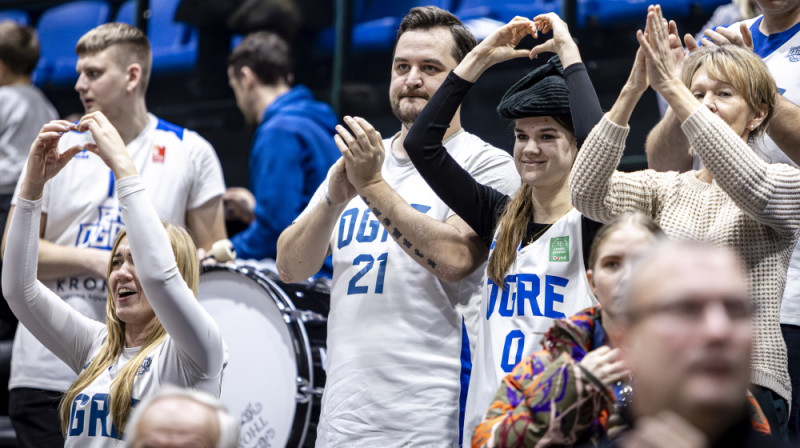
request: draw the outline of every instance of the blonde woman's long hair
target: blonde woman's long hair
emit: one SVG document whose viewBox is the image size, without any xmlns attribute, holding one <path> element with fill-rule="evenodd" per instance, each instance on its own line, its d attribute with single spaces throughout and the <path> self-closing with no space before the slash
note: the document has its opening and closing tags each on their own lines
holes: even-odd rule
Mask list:
<svg viewBox="0 0 800 448">
<path fill-rule="evenodd" d="M 125 324 L 116 317 L 116 304 L 111 290 L 107 288 L 107 323 L 108 335 L 99 353 L 81 373 L 62 398 L 60 405 L 60 413 L 62 430 L 66 436 L 69 429 L 69 423 L 71 408 L 76 397 L 111 366 L 116 362 L 125 347 Z M 131 410 L 133 392 L 140 368 L 153 349 L 163 342 L 167 334 L 158 318 L 154 317 L 148 326 L 146 339 L 137 354 L 124 366 L 112 381 L 109 396 L 111 417 L 117 438 L 122 438 Z M 170 241 L 179 271 L 196 297 L 199 283 L 199 264 L 196 247 L 187 231 L 180 227 L 163 223 Z M 123 229 L 117 237 L 111 253 L 113 258 L 121 241 L 127 235 Z M 113 268 L 109 262 L 107 279 Z"/>
</svg>

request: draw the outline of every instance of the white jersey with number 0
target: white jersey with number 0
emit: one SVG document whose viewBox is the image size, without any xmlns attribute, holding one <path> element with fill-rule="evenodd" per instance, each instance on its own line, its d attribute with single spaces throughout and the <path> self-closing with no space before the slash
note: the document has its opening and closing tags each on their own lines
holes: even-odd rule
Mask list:
<svg viewBox="0 0 800 448">
<path fill-rule="evenodd" d="M 472 372 L 467 400 L 464 428 L 464 443 L 471 442 L 473 429 L 481 422 L 503 378 L 525 357 L 540 349 L 540 342 L 544 332 L 552 326 L 553 320 L 570 316 L 597 303 L 589 286 L 584 265 L 582 231 L 582 216 L 577 210 L 573 209 L 544 231 L 535 242 L 519 249 L 516 260 L 506 276 L 503 290 L 490 280 L 485 278 L 483 299 L 481 304 L 480 327 L 476 353 L 473 357 Z"/>
</svg>

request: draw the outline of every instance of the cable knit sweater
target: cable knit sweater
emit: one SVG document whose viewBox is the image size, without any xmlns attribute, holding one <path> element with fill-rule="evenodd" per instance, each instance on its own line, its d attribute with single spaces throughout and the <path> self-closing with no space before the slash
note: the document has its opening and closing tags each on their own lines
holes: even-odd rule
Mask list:
<svg viewBox="0 0 800 448">
<path fill-rule="evenodd" d="M 758 309 L 754 319 L 754 343 L 752 359 L 752 383 L 771 389 L 790 402 L 791 388 L 788 374 L 786 349 L 779 326 L 780 302 L 785 285 L 789 259 L 800 228 L 800 170 L 785 164 L 768 164 L 760 159 L 728 125 L 702 105 L 682 123 L 682 129 L 714 178 L 711 184 L 698 180 L 694 171 L 683 173 L 647 170 L 629 173 L 615 171 L 621 157 L 629 128 L 616 125 L 605 116 L 588 137 L 577 157 L 571 174 L 570 183 L 573 205 L 589 219 L 605 222 L 623 212 L 640 211 L 652 217 L 669 236 L 692 239 L 730 247 L 737 251 L 746 263 L 752 294 Z"/>
</svg>

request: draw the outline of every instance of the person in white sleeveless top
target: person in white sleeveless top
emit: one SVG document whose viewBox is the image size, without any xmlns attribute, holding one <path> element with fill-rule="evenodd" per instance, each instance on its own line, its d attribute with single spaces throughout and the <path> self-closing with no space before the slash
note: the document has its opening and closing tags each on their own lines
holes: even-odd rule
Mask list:
<svg viewBox="0 0 800 448">
<path fill-rule="evenodd" d="M 472 430 L 482 419 L 502 379 L 525 357 L 534 352 L 542 336 L 555 319 L 563 318 L 596 304 L 586 277 L 588 248 L 599 224 L 585 218 L 573 208 L 566 183 L 580 144 L 602 115 L 597 97 L 566 24 L 552 12 L 530 20 L 516 18 L 488 37 L 464 58 L 431 99 L 410 131 L 404 145 L 410 158 L 433 190 L 473 228 L 489 251 L 480 316 L 479 333 L 467 400 L 464 428 L 466 443 L 473 439 Z M 498 114 L 515 122 L 514 160 L 524 184 L 513 198 L 482 183 L 456 165 L 445 149 L 448 143 L 442 139 L 447 124 L 480 74 L 494 64 L 517 57 L 532 56 L 554 51 L 561 58 L 555 57 L 520 80 L 507 91 L 498 107 Z M 531 50 L 513 49 L 525 35 L 551 31 L 554 37 Z M 571 107 L 576 98 L 586 98 L 584 107 Z"/>
<path fill-rule="evenodd" d="M 509 447 L 542 445 L 575 446 L 595 445 L 626 424 L 620 415 L 631 399 L 631 370 L 623 360 L 607 361 L 620 355 L 619 333 L 623 320 L 618 311 L 618 292 L 631 267 L 632 261 L 647 251 L 664 234 L 651 218 L 640 213 L 620 214 L 597 232 L 590 250 L 588 273 L 591 286 L 599 305 L 584 310 L 572 316 L 553 322 L 536 352 L 526 357 L 506 376 L 498 389 L 482 423 L 474 430 L 473 447 Z"/>
<path fill-rule="evenodd" d="M 475 39 L 454 15 L 435 6 L 413 8 L 402 22 L 393 58 L 390 96 L 393 112 L 403 126 L 398 134 L 385 140 L 363 118 L 344 118 L 350 132 L 340 125 L 338 144 L 344 156 L 333 167 L 303 213 L 279 237 L 277 266 L 283 281 L 300 281 L 317 272 L 329 250 L 334 261 L 327 343 L 327 375 L 316 446 L 450 447 L 459 445 L 460 400 L 466 389 L 462 359 L 464 320 L 477 314 L 486 249 L 471 229 L 429 189 L 406 155 L 402 142 L 423 106 L 465 54 L 475 45 Z M 512 194 L 520 184 L 510 155 L 462 129 L 456 114 L 446 134 L 449 153 L 472 175 L 506 194 Z"/>
<path fill-rule="evenodd" d="M 751 48 L 765 63 L 776 82 L 779 94 L 770 124 L 763 138 L 751 138 L 748 143 L 756 149 L 756 154 L 769 163 L 786 163 L 797 167 L 800 162 L 800 134 L 797 130 L 797 124 L 800 120 L 800 78 L 797 74 L 800 69 L 800 1 L 755 0 L 763 14 L 757 17 L 705 32 L 704 45 L 717 45 L 734 44 Z M 800 245 L 796 245 L 792 253 L 781 303 L 780 316 L 781 329 L 787 348 L 788 363 L 792 389 L 791 412 L 788 423 L 789 438 L 798 442 L 800 435 Z M 700 169 L 701 162 L 697 153 L 689 158 L 689 144 L 670 110 L 648 136 L 646 149 L 649 167 L 658 171 Z M 688 36 L 685 40 L 688 49 L 693 50 L 697 47 Z"/>
<path fill-rule="evenodd" d="M 3 265 L 2 283 L 12 310 L 24 325 L 79 376 L 65 394 L 60 407 L 61 422 L 68 447 L 106 447 L 123 446 L 122 437 L 133 406 L 166 384 L 198 389 L 219 397 L 227 353 L 218 326 L 196 299 L 199 276 L 199 261 L 196 248 L 188 232 L 179 227 L 161 222 L 149 198 L 135 165 L 115 128 L 101 112 L 94 112 L 82 118 L 77 125 L 61 120 L 46 124 L 33 144 L 17 200 L 17 210 L 11 221 L 5 255 L 16 263 Z M 40 223 L 44 185 L 83 149 L 98 155 L 113 172 L 126 226 L 114 243 L 108 267 L 107 323 L 103 324 L 85 316 L 65 303 L 58 295 L 36 279 Z M 59 141 L 68 130 L 90 131 L 96 143 L 72 146 L 63 152 L 59 151 Z"/>
</svg>

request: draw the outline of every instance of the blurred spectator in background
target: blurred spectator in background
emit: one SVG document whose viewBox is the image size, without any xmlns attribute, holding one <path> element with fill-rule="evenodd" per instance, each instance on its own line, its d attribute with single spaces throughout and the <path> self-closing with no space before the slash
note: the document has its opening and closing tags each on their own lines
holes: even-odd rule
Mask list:
<svg viewBox="0 0 800 448">
<path fill-rule="evenodd" d="M 231 46 L 230 41 L 234 34 L 242 35 L 260 31 L 268 31 L 276 33 L 290 43 L 297 34 L 308 36 L 308 28 L 316 30 L 332 25 L 333 17 L 333 2 L 316 0 L 181 0 L 175 15 L 175 20 L 190 23 L 198 29 L 198 51 L 197 68 L 190 83 L 190 90 L 198 97 L 215 97 L 227 94 L 224 84 L 226 66 L 225 61 Z M 314 11 L 305 16 L 302 11 Z M 298 39 L 302 42 L 308 39 Z"/>
<path fill-rule="evenodd" d="M 275 259 L 278 236 L 299 214 L 306 206 L 317 187 L 325 178 L 329 168 L 341 156 L 333 140 L 337 119 L 329 105 L 315 100 L 310 91 L 303 85 L 292 86 L 293 77 L 289 44 L 278 35 L 270 32 L 258 32 L 249 35 L 235 48 L 229 58 L 228 71 L 229 83 L 234 92 L 238 106 L 248 124 L 258 126 L 252 144 L 249 162 L 251 192 L 243 188 L 229 188 L 224 197 L 226 219 L 241 221 L 249 227 L 230 238 L 239 257 L 245 259 Z"/>
<path fill-rule="evenodd" d="M 28 154 L 30 147 L 44 124 L 57 118 L 57 112 L 41 91 L 32 84 L 32 73 L 38 61 L 40 52 L 39 41 L 34 29 L 11 21 L 5 21 L 0 24 L 0 224 L 4 229 L 16 184 Z M 0 303 L 0 340 L 13 338 L 16 325 L 16 319 L 7 307 L 4 299 Z"/>
<path fill-rule="evenodd" d="M 789 445 L 755 430 L 748 416 L 746 392 L 750 378 L 749 360 L 752 348 L 752 317 L 755 309 L 749 290 L 745 265 L 731 250 L 692 241 L 668 241 L 658 245 L 635 264 L 626 285 L 622 287 L 620 298 L 622 325 L 615 340 L 619 340 L 625 361 L 634 374 L 633 399 L 629 407 L 633 425 L 617 439 L 600 446 L 665 448 L 738 447 L 781 447 Z"/>
<path fill-rule="evenodd" d="M 714 29 L 719 26 L 726 26 L 755 17 L 760 14 L 760 8 L 755 0 L 734 0 L 730 3 L 717 7 L 710 18 L 695 36 L 696 41 L 700 41 L 706 29 Z"/>
<path fill-rule="evenodd" d="M 126 439 L 130 448 L 174 448 L 197 447 L 234 448 L 238 447 L 239 431 L 238 422 L 226 411 L 216 398 L 202 391 L 166 386 L 149 398 L 140 403 L 135 409 L 126 432 Z"/>
</svg>

